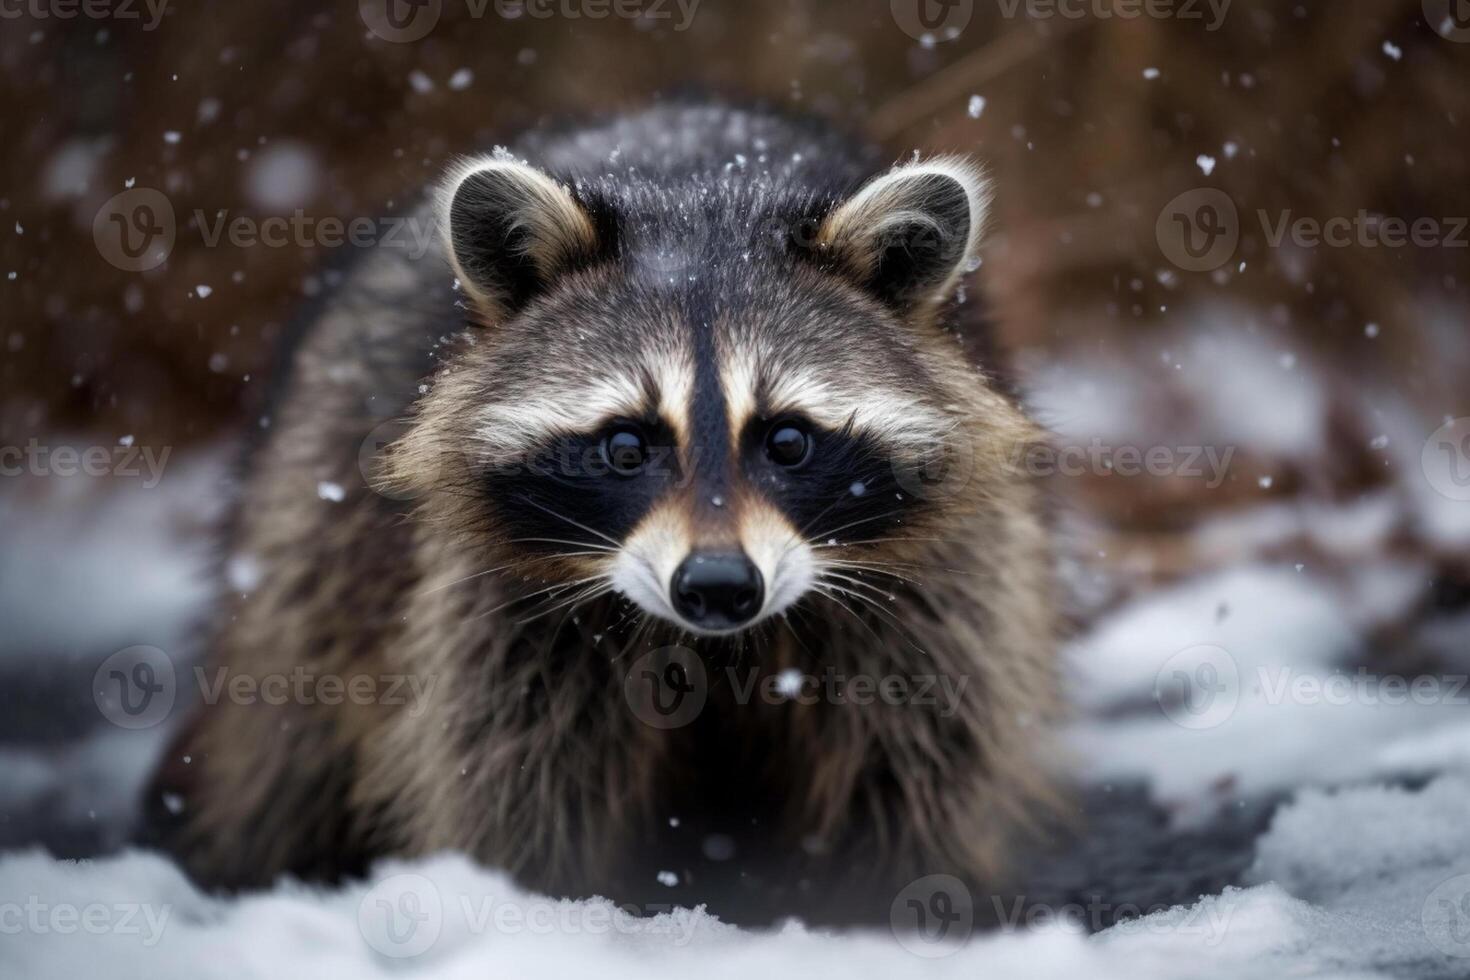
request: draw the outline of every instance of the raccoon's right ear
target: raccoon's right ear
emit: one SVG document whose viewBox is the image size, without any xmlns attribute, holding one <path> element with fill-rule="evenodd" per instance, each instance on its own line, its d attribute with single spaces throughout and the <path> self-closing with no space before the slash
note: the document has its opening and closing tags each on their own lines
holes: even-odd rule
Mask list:
<svg viewBox="0 0 1470 980">
<path fill-rule="evenodd" d="M 899 166 L 871 180 L 825 217 L 818 230 L 817 242 L 824 257 L 870 293 L 905 313 L 924 311 L 943 301 L 977 257 L 977 251 L 990 200 L 989 183 L 977 165 L 963 156 L 943 156 Z"/>
<path fill-rule="evenodd" d="M 538 169 L 503 156 L 470 159 L 454 169 L 444 183 L 439 200 L 440 221 L 450 260 L 462 287 L 487 315 L 495 316 L 518 309 L 559 276 L 595 258 L 599 248 L 598 232 L 590 215 L 562 185 Z"/>
</svg>

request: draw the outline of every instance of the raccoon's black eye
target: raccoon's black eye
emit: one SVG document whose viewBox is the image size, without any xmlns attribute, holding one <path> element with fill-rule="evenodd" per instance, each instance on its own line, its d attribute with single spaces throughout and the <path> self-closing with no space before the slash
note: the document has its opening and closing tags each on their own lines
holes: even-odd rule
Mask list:
<svg viewBox="0 0 1470 980">
<path fill-rule="evenodd" d="M 780 466 L 788 468 L 798 467 L 807 462 L 812 454 L 813 442 L 811 435 L 800 423 L 792 420 L 786 420 L 775 423 L 769 431 L 766 441 L 766 452 L 769 459 Z"/>
<path fill-rule="evenodd" d="M 611 430 L 603 440 L 602 449 L 605 462 L 614 472 L 624 476 L 636 475 L 644 465 L 648 454 L 648 444 L 643 434 L 634 426 L 624 425 Z"/>
</svg>

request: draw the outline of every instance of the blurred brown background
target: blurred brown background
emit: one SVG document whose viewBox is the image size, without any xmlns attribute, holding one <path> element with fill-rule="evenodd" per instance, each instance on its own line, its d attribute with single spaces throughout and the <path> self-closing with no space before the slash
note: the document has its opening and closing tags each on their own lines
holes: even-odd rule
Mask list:
<svg viewBox="0 0 1470 980">
<path fill-rule="evenodd" d="M 1139 5 L 1088 0 L 1065 16 L 1048 2 L 968 0 L 926 8 L 951 20 L 929 38 L 912 29 L 918 0 L 642 3 L 643 18 L 592 17 L 600 0 L 548 0 L 534 17 L 517 3 L 441 0 L 438 19 L 420 40 L 395 44 L 367 28 L 373 1 L 221 3 L 171 0 L 156 26 L 140 0 L 135 19 L 56 16 L 57 0 L 27 0 L 41 6 L 0 21 L 0 111 L 5 137 L 0 168 L 0 442 L 57 432 L 187 448 L 249 423 L 246 407 L 269 371 L 271 341 L 345 248 L 210 246 L 189 215 L 381 217 L 405 213 L 452 155 L 504 140 L 538 122 L 641 103 L 691 85 L 826 112 L 881 139 L 896 158 L 916 150 L 973 152 L 989 163 L 999 194 L 981 278 L 993 296 L 1005 340 L 1035 374 L 1065 362 L 1120 363 L 1144 377 L 1160 420 L 1189 424 L 1169 387 L 1174 334 L 1204 310 L 1227 311 L 1228 330 L 1268 337 L 1271 355 L 1313 366 L 1332 401 L 1328 431 L 1350 449 L 1274 463 L 1278 493 L 1312 479 L 1332 492 L 1373 483 L 1384 464 L 1371 455 L 1376 407 L 1353 401 L 1364 391 L 1390 392 L 1426 435 L 1441 418 L 1469 414 L 1466 247 L 1271 247 L 1255 213 L 1324 218 L 1368 213 L 1442 221 L 1470 214 L 1465 148 L 1470 96 L 1469 31 L 1439 16 L 1441 36 L 1426 20 L 1437 0 L 1348 0 L 1308 3 L 1179 1 L 1171 17 L 1119 17 Z M 179 218 L 177 241 L 166 264 L 143 274 L 119 271 L 98 252 L 91 229 L 100 206 L 129 185 L 163 190 Z M 1201 187 L 1222 188 L 1239 209 L 1240 242 L 1229 262 L 1209 273 L 1173 266 L 1155 233 L 1162 209 L 1179 194 Z M 1174 493 L 1166 481 L 1131 487 L 1118 518 L 1167 522 Z M 1253 476 L 1224 489 L 1260 493 Z M 1232 385 L 1225 362 L 1205 379 Z"/>
</svg>

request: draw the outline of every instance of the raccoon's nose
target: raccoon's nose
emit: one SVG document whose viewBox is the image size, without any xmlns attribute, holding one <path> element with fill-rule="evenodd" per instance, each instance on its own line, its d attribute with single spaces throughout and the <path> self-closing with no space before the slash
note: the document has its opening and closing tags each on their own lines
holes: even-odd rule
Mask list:
<svg viewBox="0 0 1470 980">
<path fill-rule="evenodd" d="M 683 561 L 673 575 L 671 591 L 673 604 L 677 612 L 695 626 L 708 629 L 729 629 L 742 625 L 752 619 L 763 605 L 763 579 L 759 570 L 742 552 L 693 553 Z"/>
</svg>

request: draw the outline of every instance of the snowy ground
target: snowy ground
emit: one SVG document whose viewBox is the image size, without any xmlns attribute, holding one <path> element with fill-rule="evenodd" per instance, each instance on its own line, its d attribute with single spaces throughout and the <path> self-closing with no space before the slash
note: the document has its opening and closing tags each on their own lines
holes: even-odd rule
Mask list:
<svg viewBox="0 0 1470 980">
<path fill-rule="evenodd" d="M 1470 537 L 1470 504 L 1445 497 L 1418 458 L 1424 435 L 1384 404 L 1351 409 L 1394 477 L 1360 493 L 1267 493 L 1269 473 L 1318 466 L 1331 387 L 1299 365 L 1283 376 L 1275 353 L 1245 344 L 1217 350 L 1204 341 L 1180 344 L 1178 358 L 1205 372 L 1230 363 L 1237 398 L 1205 383 L 1193 417 L 1195 439 L 1241 448 L 1232 479 L 1263 492 L 1196 521 L 1147 561 L 1109 554 L 1096 523 L 1077 522 L 1069 572 L 1085 627 L 1069 645 L 1067 679 L 1077 715 L 1067 730 L 1068 763 L 1088 820 L 1080 838 L 1040 857 L 1011 927 L 983 935 L 958 926 L 940 940 L 900 928 L 834 937 L 793 924 L 772 933 L 741 932 L 695 909 L 638 920 L 602 903 L 538 899 L 457 855 L 379 867 L 370 881 L 328 892 L 283 884 L 272 893 L 230 901 L 200 895 L 157 855 L 122 850 L 141 777 L 162 747 L 158 730 L 131 732 L 98 723 L 90 679 L 102 656 L 133 643 L 180 651 L 201 597 L 202 555 L 190 551 L 222 468 L 218 457 L 176 460 L 158 489 L 128 488 L 94 500 L 85 485 L 39 494 L 11 486 L 1 498 L 0 673 L 6 705 L 0 738 L 0 975 L 32 978 L 257 976 L 362 977 L 388 975 L 564 977 L 674 974 L 811 976 L 1300 977 L 1470 977 L 1470 619 L 1464 595 L 1446 591 L 1445 555 L 1462 557 Z M 1093 372 L 1083 385 L 1059 362 L 1036 392 L 1062 437 L 1178 441 L 1178 432 L 1145 433 L 1144 408 L 1119 403 L 1143 389 Z M 1163 572 L 1161 553 L 1188 555 Z"/>
</svg>

